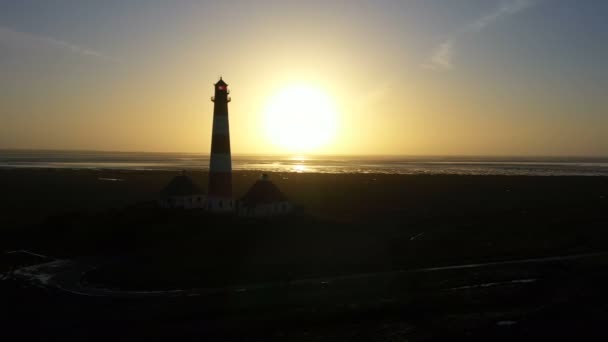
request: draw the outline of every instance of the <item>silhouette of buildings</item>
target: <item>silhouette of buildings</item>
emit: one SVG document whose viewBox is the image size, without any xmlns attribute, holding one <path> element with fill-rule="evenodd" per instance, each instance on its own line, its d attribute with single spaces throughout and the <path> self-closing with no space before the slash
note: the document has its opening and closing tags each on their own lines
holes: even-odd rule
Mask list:
<svg viewBox="0 0 608 342">
<path fill-rule="evenodd" d="M 161 192 L 161 196 L 159 204 L 162 208 L 174 208 L 185 209 L 204 208 L 206 204 L 206 199 L 201 190 L 183 170 L 181 174 L 173 178 L 170 182 Z"/>
<path fill-rule="evenodd" d="M 279 216 L 288 214 L 292 212 L 293 207 L 286 197 L 274 183 L 269 179 L 268 175 L 263 174 L 261 178 L 255 183 L 238 203 L 238 216 L 255 217 L 260 217 Z"/>
<path fill-rule="evenodd" d="M 228 113 L 228 104 L 231 100 L 227 84 L 221 79 L 214 85 L 215 94 L 211 99 L 214 103 L 213 123 L 208 185 L 208 195 L 204 195 L 201 190 L 185 172 L 175 177 L 161 192 L 161 197 L 159 204 L 162 208 L 183 209 L 203 209 L 211 213 L 232 214 L 247 217 L 266 217 L 286 215 L 293 211 L 293 206 L 273 182 L 264 174 L 249 190 L 241 200 L 235 202 L 232 191 L 232 170 Z"/>
</svg>

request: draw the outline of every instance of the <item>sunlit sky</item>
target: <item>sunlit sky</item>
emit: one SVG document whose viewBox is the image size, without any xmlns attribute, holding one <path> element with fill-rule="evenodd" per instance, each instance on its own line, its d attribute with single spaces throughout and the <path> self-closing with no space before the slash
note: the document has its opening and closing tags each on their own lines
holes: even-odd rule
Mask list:
<svg viewBox="0 0 608 342">
<path fill-rule="evenodd" d="M 330 138 L 311 152 L 326 154 L 469 155 L 608 155 L 608 1 L 536 0 L 301 1 L 221 1 L 87 0 L 57 1 L 0 0 L 0 148 L 106 150 L 208 153 L 211 139 L 213 84 L 221 74 L 231 88 L 230 119 L 233 154 L 291 153 L 296 144 L 281 144 L 268 133 L 268 119 L 278 111 L 270 104 L 282 90 L 300 87 L 321 93 L 331 104 L 336 126 Z M 279 111 L 293 110 L 286 104 Z M 289 115 L 306 115 L 303 110 Z"/>
</svg>

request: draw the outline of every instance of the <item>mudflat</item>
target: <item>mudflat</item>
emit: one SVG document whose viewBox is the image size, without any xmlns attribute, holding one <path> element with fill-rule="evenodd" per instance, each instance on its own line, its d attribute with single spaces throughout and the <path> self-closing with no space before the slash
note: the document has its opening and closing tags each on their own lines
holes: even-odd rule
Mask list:
<svg viewBox="0 0 608 342">
<path fill-rule="evenodd" d="M 8 334 L 23 334 L 32 323 L 41 328 L 27 335 L 65 337 L 67 331 L 56 326 L 69 320 L 80 328 L 69 330 L 71 336 L 87 336 L 92 331 L 108 331 L 103 338 L 119 332 L 123 336 L 205 336 L 220 339 L 323 340 L 329 338 L 356 340 L 475 338 L 501 340 L 588 336 L 603 336 L 608 278 L 605 271 L 606 258 L 602 252 L 608 249 L 608 177 L 549 177 L 276 173 L 269 176 L 298 208 L 293 216 L 269 220 L 209 216 L 200 211 L 159 210 L 153 206 L 160 190 L 177 172 L 147 171 L 42 169 L 0 169 L 1 246 L 3 251 L 23 249 L 57 258 L 100 263 L 80 278 L 81 285 L 123 291 L 155 291 L 196 288 L 231 288 L 242 286 L 243 291 L 211 297 L 161 297 L 145 300 L 86 297 L 65 293 L 56 288 L 35 288 L 26 282 L 3 279 L 2 298 L 12 313 L 2 319 L 12 327 Z M 254 172 L 234 172 L 234 194 L 240 198 L 260 175 Z M 36 255 L 3 254 L 1 266 L 3 272 L 35 262 Z M 206 173 L 193 171 L 190 176 L 205 189 Z M 557 256 L 595 254 L 603 256 L 561 259 Z M 210 312 L 210 302 L 228 313 Z M 493 263 L 488 266 L 452 267 L 448 266 Z"/>
<path fill-rule="evenodd" d="M 109 254 L 131 255 L 136 258 L 159 259 L 170 269 L 180 269 L 171 263 L 177 260 L 182 267 L 214 267 L 224 261 L 235 263 L 259 277 L 264 273 L 253 265 L 283 269 L 281 277 L 316 276 L 337 273 L 381 271 L 405 268 L 542 256 L 603 250 L 608 244 L 608 177 L 468 176 L 428 175 L 274 173 L 269 176 L 298 208 L 295 216 L 272 220 L 250 220 L 210 217 L 199 211 L 167 211 L 154 208 L 159 192 L 178 172 L 167 171 L 83 170 L 57 169 L 0 169 L 0 186 L 3 190 L 0 207 L 3 224 L 3 249 L 31 249 L 55 256 L 72 258 L 84 255 Z M 237 172 L 233 174 L 235 198 L 240 198 L 259 177 L 259 172 Z M 190 176 L 205 189 L 207 176 L 206 172 L 191 172 Z"/>
</svg>

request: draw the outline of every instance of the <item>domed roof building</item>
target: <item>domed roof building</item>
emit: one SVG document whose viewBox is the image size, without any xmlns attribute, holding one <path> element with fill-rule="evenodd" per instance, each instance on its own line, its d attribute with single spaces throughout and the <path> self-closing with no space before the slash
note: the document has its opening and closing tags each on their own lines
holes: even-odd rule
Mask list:
<svg viewBox="0 0 608 342">
<path fill-rule="evenodd" d="M 177 208 L 184 209 L 205 208 L 206 196 L 204 196 L 200 187 L 183 171 L 180 175 L 174 177 L 166 187 L 161 191 L 160 196 L 159 205 L 163 208 Z"/>
<path fill-rule="evenodd" d="M 293 211 L 293 206 L 286 197 L 274 183 L 270 181 L 268 175 L 264 174 L 249 190 L 238 203 L 237 211 L 239 216 L 252 217 L 267 217 L 287 215 Z"/>
</svg>

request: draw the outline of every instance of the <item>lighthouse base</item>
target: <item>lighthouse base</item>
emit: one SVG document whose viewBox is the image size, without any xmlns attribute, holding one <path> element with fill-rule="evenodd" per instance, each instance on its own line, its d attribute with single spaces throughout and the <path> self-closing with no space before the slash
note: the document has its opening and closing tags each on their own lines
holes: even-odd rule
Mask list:
<svg viewBox="0 0 608 342">
<path fill-rule="evenodd" d="M 227 214 L 235 212 L 235 201 L 231 198 L 226 198 L 208 197 L 206 205 L 206 210 L 209 212 L 221 214 Z"/>
</svg>

